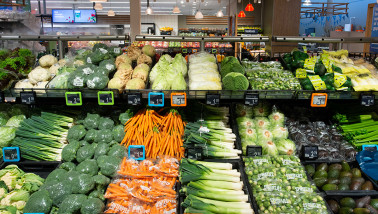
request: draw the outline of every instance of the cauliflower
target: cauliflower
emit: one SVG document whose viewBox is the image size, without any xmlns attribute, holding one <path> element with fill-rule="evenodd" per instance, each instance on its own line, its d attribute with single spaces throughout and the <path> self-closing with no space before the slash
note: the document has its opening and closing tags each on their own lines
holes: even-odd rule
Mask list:
<svg viewBox="0 0 378 214">
<path fill-rule="evenodd" d="M 28 79 L 26 79 L 24 80 L 18 81 L 15 85 L 14 89 L 15 88 L 33 88 L 34 86 L 30 83 Z"/>
<path fill-rule="evenodd" d="M 2 198 L 6 195 L 4 194 L 8 194 L 7 193 L 6 189 L 2 188 L 0 188 L 0 198 Z"/>
<path fill-rule="evenodd" d="M 11 203 L 11 206 L 15 206 L 17 209 L 18 210 L 23 210 L 26 204 L 26 201 L 19 201 Z"/>
<path fill-rule="evenodd" d="M 17 191 L 13 191 L 6 195 L 0 202 L 1 205 L 4 206 L 13 206 L 17 208 L 19 210 L 23 210 L 26 204 L 26 202 L 29 198 L 30 195 L 28 191 L 24 190 L 15 190 Z"/>
<path fill-rule="evenodd" d="M 62 59 L 58 61 L 58 63 L 61 67 L 67 64 L 67 60 L 66 59 Z"/>
<path fill-rule="evenodd" d="M 46 81 L 48 81 L 51 77 L 51 76 L 50 72 L 46 69 L 40 66 L 38 66 L 29 73 L 28 76 L 30 83 L 35 84 L 39 82 Z"/>
<path fill-rule="evenodd" d="M 150 66 L 152 65 L 152 58 L 144 54 L 142 54 L 138 57 L 137 62 L 138 66 L 140 64 L 146 64 Z"/>
<path fill-rule="evenodd" d="M 117 68 L 120 66 L 118 65 L 125 63 L 131 65 L 132 62 L 130 58 L 126 55 L 121 55 L 117 57 L 115 63 Z"/>
<path fill-rule="evenodd" d="M 142 51 L 137 47 L 129 47 L 127 50 L 127 55 L 130 59 L 132 61 L 136 61 L 142 53 Z"/>
<path fill-rule="evenodd" d="M 60 64 L 57 63 L 57 64 L 52 65 L 49 69 L 50 74 L 52 75 L 56 75 L 57 74 L 60 67 L 61 67 Z"/>
<path fill-rule="evenodd" d="M 32 88 L 39 89 L 45 89 L 47 84 L 48 84 L 48 81 L 42 81 L 44 82 L 39 82 Z M 38 93 L 43 93 L 46 91 L 44 90 L 35 90 L 37 94 Z"/>
<path fill-rule="evenodd" d="M 42 57 L 39 60 L 39 65 L 43 67 L 48 68 L 57 63 L 58 62 L 57 58 L 52 55 L 46 55 Z"/>
<path fill-rule="evenodd" d="M 11 176 L 13 175 L 9 172 L 7 172 L 3 177 L 2 175 L 1 180 L 4 181 L 4 182 L 10 191 L 13 189 L 16 183 L 16 178 L 18 177 L 14 176 Z"/>
</svg>

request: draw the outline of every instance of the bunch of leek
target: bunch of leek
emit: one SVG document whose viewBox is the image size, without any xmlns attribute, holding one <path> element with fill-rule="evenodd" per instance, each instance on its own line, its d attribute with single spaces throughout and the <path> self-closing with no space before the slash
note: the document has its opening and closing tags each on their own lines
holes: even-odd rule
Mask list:
<svg viewBox="0 0 378 214">
<path fill-rule="evenodd" d="M 182 206 L 186 208 L 184 213 L 206 213 L 210 214 L 215 213 L 246 213 L 250 214 L 255 212 L 251 209 L 251 205 L 248 202 L 248 197 L 243 190 L 243 183 L 240 178 L 240 172 L 232 168 L 232 164 L 228 163 L 222 163 L 198 161 L 187 159 L 182 159 L 180 166 L 180 179 L 181 183 L 186 185 L 179 191 L 186 194 L 186 198 L 182 204 Z"/>
<path fill-rule="evenodd" d="M 203 156 L 210 158 L 237 158 L 241 154 L 241 150 L 234 149 L 235 147 L 236 135 L 232 133 L 232 130 L 222 121 L 201 121 L 203 122 L 187 123 L 185 130 L 185 136 L 184 147 L 187 148 L 199 146 L 203 148 Z"/>
</svg>

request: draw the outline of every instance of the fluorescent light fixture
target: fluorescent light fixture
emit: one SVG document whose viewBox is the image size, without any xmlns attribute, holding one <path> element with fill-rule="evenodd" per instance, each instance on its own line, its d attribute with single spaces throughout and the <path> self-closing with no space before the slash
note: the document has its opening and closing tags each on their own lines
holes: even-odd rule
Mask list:
<svg viewBox="0 0 378 214">
<path fill-rule="evenodd" d="M 109 16 L 115 16 L 115 12 L 113 10 L 109 10 L 107 14 Z"/>
<path fill-rule="evenodd" d="M 103 7 L 101 3 L 95 3 L 94 9 L 97 10 L 103 10 Z"/>
<path fill-rule="evenodd" d="M 203 15 L 201 11 L 197 11 L 197 12 L 195 16 L 196 19 L 203 19 Z"/>
<path fill-rule="evenodd" d="M 178 6 L 175 6 L 173 10 L 173 13 L 178 14 L 176 13 L 181 13 L 181 12 Z"/>
<path fill-rule="evenodd" d="M 311 6 L 312 4 L 311 5 L 311 0 L 305 0 L 305 3 L 304 1 L 303 6 Z"/>
<path fill-rule="evenodd" d="M 223 10 L 219 10 L 216 15 L 216 16 L 220 18 L 224 16 L 223 12 L 221 11 Z"/>
</svg>

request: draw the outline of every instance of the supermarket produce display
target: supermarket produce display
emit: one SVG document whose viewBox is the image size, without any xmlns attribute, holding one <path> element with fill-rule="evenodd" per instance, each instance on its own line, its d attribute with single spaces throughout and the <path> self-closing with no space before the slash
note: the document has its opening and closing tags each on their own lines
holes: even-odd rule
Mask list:
<svg viewBox="0 0 378 214">
<path fill-rule="evenodd" d="M 143 43 L 123 49 L 96 42 L 92 47 L 78 49 L 60 60 L 52 55 L 35 56 L 28 49 L 0 50 L 0 68 L 3 75 L 1 98 L 16 95 L 16 103 L 0 103 L 0 147 L 19 147 L 21 160 L 13 163 L 2 162 L 0 170 L 0 213 L 80 213 L 84 214 L 105 213 L 249 213 L 285 214 L 340 213 L 377 213 L 378 184 L 374 174 L 367 174 L 361 162 L 369 162 L 369 167 L 374 167 L 377 151 L 361 151 L 377 143 L 377 104 L 369 103 L 370 107 L 362 106 L 359 99 L 353 97 L 330 99 L 326 108 L 311 108 L 308 100 L 296 100 L 298 93 L 356 93 L 356 95 L 375 95 L 378 85 L 377 70 L 370 60 L 351 58 L 346 50 L 326 51 L 316 56 L 296 50 L 276 58 L 271 56 L 267 62 L 257 62 L 232 56 L 218 57 L 207 52 L 190 53 L 162 52 L 149 43 Z M 64 92 L 83 92 L 83 107 L 64 106 L 64 97 L 57 96 L 49 97 L 50 90 L 58 89 Z M 113 91 L 117 102 L 108 106 L 101 106 L 99 102 L 87 96 L 89 92 L 96 94 L 100 91 Z M 36 93 L 37 102 L 30 105 L 20 105 L 18 95 L 32 90 Z M 185 107 L 170 106 L 171 96 L 175 92 L 185 92 Z M 261 94 L 265 91 L 280 93 L 288 91 L 294 95 L 288 100 L 281 100 L 276 96 L 269 100 Z M 160 92 L 165 95 L 164 107 L 154 107 L 153 101 L 144 98 Z M 139 95 L 143 98 L 138 102 L 129 102 L 129 95 Z M 254 102 L 246 105 L 246 94 L 256 95 Z M 306 148 L 315 148 L 312 158 L 306 158 Z M 208 102 L 208 95 L 219 95 L 218 102 Z M 12 157 L 5 151 L 5 159 Z"/>
</svg>

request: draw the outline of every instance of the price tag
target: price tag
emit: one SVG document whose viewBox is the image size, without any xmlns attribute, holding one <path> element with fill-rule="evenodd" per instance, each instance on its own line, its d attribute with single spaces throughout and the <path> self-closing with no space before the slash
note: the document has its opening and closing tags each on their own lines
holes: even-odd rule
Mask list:
<svg viewBox="0 0 378 214">
<path fill-rule="evenodd" d="M 312 84 L 316 91 L 322 90 L 326 90 L 327 89 L 326 86 L 325 82 L 321 79 L 319 75 L 314 75 L 312 76 L 308 76 L 308 77 L 310 80 Z"/>
<path fill-rule="evenodd" d="M 326 93 L 312 93 L 311 100 L 311 107 L 326 107 L 327 105 L 328 94 Z"/>
<path fill-rule="evenodd" d="M 192 49 L 192 53 L 195 53 L 199 51 L 196 49 Z"/>
<path fill-rule="evenodd" d="M 184 54 L 188 53 L 188 49 L 187 48 L 183 48 L 185 49 L 182 49 L 182 53 L 186 53 Z"/>
<path fill-rule="evenodd" d="M 114 96 L 113 91 L 99 91 L 98 94 L 98 104 L 101 105 L 114 105 Z"/>
<path fill-rule="evenodd" d="M 113 51 L 115 54 L 120 54 L 121 52 L 121 48 L 114 48 Z"/>
<path fill-rule="evenodd" d="M 306 53 L 307 53 L 307 46 L 302 46 L 303 48 L 303 52 Z"/>
<path fill-rule="evenodd" d="M 187 106 L 187 100 L 186 93 L 184 92 L 182 93 L 171 93 L 171 106 L 176 107 L 183 107 Z"/>
<path fill-rule="evenodd" d="M 366 145 L 362 145 L 362 150 L 369 151 L 374 151 L 372 152 L 377 151 L 378 151 L 378 145 L 374 144 L 370 144 Z"/>
<path fill-rule="evenodd" d="M 81 106 L 82 104 L 82 97 L 81 92 L 66 92 L 65 95 L 66 101 L 66 105 L 69 106 Z"/>
<path fill-rule="evenodd" d="M 150 92 L 148 95 L 148 104 L 149 106 L 158 107 L 164 107 L 164 93 L 158 92 Z"/>
<path fill-rule="evenodd" d="M 212 55 L 213 54 L 217 53 L 217 49 L 212 49 L 211 53 L 212 51 Z"/>
<path fill-rule="evenodd" d="M 247 156 L 251 157 L 260 156 L 262 155 L 262 147 L 260 146 L 252 146 L 248 145 L 247 147 L 247 151 L 246 152 Z"/>
<path fill-rule="evenodd" d="M 4 162 L 19 162 L 20 160 L 20 152 L 19 147 L 4 147 L 3 150 L 3 158 Z"/>
<path fill-rule="evenodd" d="M 206 94 L 206 104 L 215 106 L 218 105 L 219 105 L 220 101 L 220 94 Z"/>
<path fill-rule="evenodd" d="M 23 104 L 27 104 L 30 105 L 35 104 L 35 100 L 36 94 L 33 90 L 32 92 L 20 92 L 21 103 Z"/>
<path fill-rule="evenodd" d="M 318 157 L 318 146 L 303 146 L 303 155 L 304 159 L 311 160 L 317 159 Z"/>
<path fill-rule="evenodd" d="M 136 160 L 144 160 L 145 158 L 145 146 L 143 145 L 130 145 L 128 148 L 128 157 L 131 158 L 135 159 Z"/>
<path fill-rule="evenodd" d="M 132 105 L 136 106 L 137 105 L 141 105 L 141 100 L 142 96 L 141 93 L 137 92 L 139 93 L 131 93 L 127 94 L 127 99 L 128 105 Z"/>
<path fill-rule="evenodd" d="M 199 160 L 203 160 L 203 158 L 202 147 L 197 146 L 195 147 L 186 148 L 186 157 L 190 159 Z"/>
<path fill-rule="evenodd" d="M 254 106 L 258 104 L 259 100 L 259 94 L 255 93 L 246 93 L 245 96 L 245 105 Z"/>
<path fill-rule="evenodd" d="M 0 103 L 1 103 L 5 102 L 4 97 L 4 93 L 2 92 L 0 92 Z"/>
<path fill-rule="evenodd" d="M 361 97 L 361 105 L 366 106 L 371 106 L 375 104 L 375 95 L 367 95 L 362 94 Z"/>
</svg>

